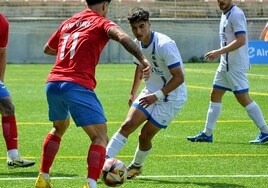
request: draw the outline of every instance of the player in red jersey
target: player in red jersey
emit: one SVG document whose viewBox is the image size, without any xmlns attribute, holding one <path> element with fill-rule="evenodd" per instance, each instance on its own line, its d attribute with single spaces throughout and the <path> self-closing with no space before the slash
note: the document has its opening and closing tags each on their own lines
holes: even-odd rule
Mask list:
<svg viewBox="0 0 268 188">
<path fill-rule="evenodd" d="M 32 166 L 36 163 L 33 161 L 24 159 L 19 156 L 18 147 L 18 133 L 17 129 L 15 113 L 15 109 L 9 92 L 4 84 L 4 79 L 6 64 L 7 48 L 9 28 L 9 24 L 5 17 L 0 13 L 0 112 L 2 116 L 2 125 L 4 138 L 6 143 L 7 151 L 7 164 L 9 168 L 26 167 Z"/>
<path fill-rule="evenodd" d="M 149 62 L 143 55 L 139 48 L 129 35 L 124 32 L 120 27 L 108 19 L 106 17 L 110 0 L 87 0 L 88 9 L 76 14 L 62 23 L 56 32 L 50 38 L 44 48 L 44 53 L 52 55 L 56 55 L 56 62 L 49 75 L 46 86 L 46 91 L 49 113 L 49 120 L 53 122 L 53 127 L 46 137 L 43 146 L 42 160 L 39 174 L 35 186 L 36 188 L 47 187 L 52 187 L 49 175 L 50 168 L 59 149 L 61 139 L 70 124 L 70 115 L 77 126 L 82 128 L 90 138 L 91 142 L 87 156 L 88 170 L 87 181 L 84 187 L 89 187 L 93 188 L 97 187 L 97 179 L 99 178 L 105 159 L 106 152 L 105 149 L 108 141 L 106 120 L 101 103 L 94 92 L 96 86 L 95 69 L 98 63 L 101 52 L 109 40 L 112 39 L 122 44 L 126 50 L 136 57 L 140 61 L 144 78 L 148 79 L 150 72 Z"/>
</svg>

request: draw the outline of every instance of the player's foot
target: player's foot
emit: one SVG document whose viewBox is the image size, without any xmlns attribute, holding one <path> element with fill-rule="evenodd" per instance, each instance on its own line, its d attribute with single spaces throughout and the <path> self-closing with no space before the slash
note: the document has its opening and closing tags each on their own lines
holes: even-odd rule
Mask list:
<svg viewBox="0 0 268 188">
<path fill-rule="evenodd" d="M 187 139 L 192 142 L 213 142 L 213 135 L 209 136 L 207 136 L 204 132 L 200 132 L 200 133 L 194 136 L 188 136 Z"/>
<path fill-rule="evenodd" d="M 44 179 L 43 175 L 41 174 L 43 173 L 39 173 L 39 174 L 35 183 L 35 188 L 51 188 L 53 187 L 50 181 L 50 179 Z"/>
<path fill-rule="evenodd" d="M 29 167 L 34 165 L 35 163 L 35 161 L 25 159 L 18 156 L 17 158 L 16 156 L 16 158 L 12 160 L 13 159 L 8 159 L 7 162 L 8 168 L 12 168 L 10 169 L 21 167 Z"/>
<path fill-rule="evenodd" d="M 90 188 L 89 183 L 87 181 L 83 187 L 84 188 Z"/>
<path fill-rule="evenodd" d="M 139 167 L 135 166 L 133 165 L 135 164 L 132 164 L 128 166 L 127 169 L 127 179 L 132 179 L 141 174 L 142 172 L 142 166 Z"/>
<path fill-rule="evenodd" d="M 267 142 L 268 142 L 268 134 L 260 132 L 256 138 L 257 139 L 249 141 L 249 143 L 254 144 L 261 144 Z"/>
</svg>

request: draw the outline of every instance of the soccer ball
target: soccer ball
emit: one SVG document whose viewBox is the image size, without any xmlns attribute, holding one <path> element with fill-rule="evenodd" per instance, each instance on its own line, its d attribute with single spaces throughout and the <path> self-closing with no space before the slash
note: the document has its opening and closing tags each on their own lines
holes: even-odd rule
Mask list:
<svg viewBox="0 0 268 188">
<path fill-rule="evenodd" d="M 106 159 L 102 171 L 102 179 L 105 184 L 110 187 L 117 187 L 123 184 L 127 178 L 127 169 L 125 164 L 121 161 L 117 159 L 113 158 L 108 158 L 110 159 Z"/>
</svg>

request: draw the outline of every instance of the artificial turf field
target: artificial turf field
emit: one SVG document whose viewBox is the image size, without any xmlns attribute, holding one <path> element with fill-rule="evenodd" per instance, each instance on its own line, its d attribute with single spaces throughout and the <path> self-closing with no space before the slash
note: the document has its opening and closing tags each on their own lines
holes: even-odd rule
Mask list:
<svg viewBox="0 0 268 188">
<path fill-rule="evenodd" d="M 223 109 L 215 130 L 213 143 L 192 143 L 187 141 L 187 136 L 196 134 L 203 129 L 210 97 L 210 91 L 215 71 L 217 67 L 217 63 L 192 63 L 185 64 L 186 82 L 188 90 L 188 100 L 184 107 L 167 129 L 160 131 L 153 141 L 153 149 L 145 164 L 143 173 L 140 177 L 126 182 L 120 187 L 129 188 L 175 188 L 179 187 L 186 188 L 223 188 L 244 188 L 248 187 L 257 188 L 263 188 L 268 187 L 268 144 L 258 145 L 251 145 L 247 142 L 258 135 L 258 130 L 245 111 L 236 101 L 232 93 L 226 93 L 223 100 Z M 39 169 L 42 145 L 44 138 L 52 126 L 47 117 L 47 107 L 45 95 L 45 83 L 47 75 L 53 64 L 8 64 L 6 72 L 5 83 L 11 93 L 15 105 L 19 134 L 19 145 L 20 155 L 26 158 L 35 160 L 37 164 L 33 167 L 21 169 L 8 169 L 6 165 L 6 150 L 2 133 L 0 137 L 0 188 L 32 188 Z M 125 117 L 128 110 L 127 103 L 131 87 L 135 65 L 129 64 L 99 64 L 97 70 L 97 77 L 98 83 L 96 92 L 103 105 L 108 122 L 108 128 L 109 138 L 116 131 Z M 86 157 L 90 141 L 84 132 L 72 123 L 63 138 L 59 152 L 51 170 L 52 182 L 55 188 L 76 188 L 83 187 L 87 170 Z M 263 112 L 264 117 L 268 122 L 268 89 L 267 85 L 268 75 L 268 65 L 253 65 L 248 75 L 250 83 L 250 95 L 259 105 Z M 137 144 L 137 137 L 139 132 L 138 130 L 130 136 L 126 145 L 120 152 L 117 157 L 128 165 L 131 161 Z M 103 188 L 104 184 L 99 180 L 98 187 Z"/>
</svg>

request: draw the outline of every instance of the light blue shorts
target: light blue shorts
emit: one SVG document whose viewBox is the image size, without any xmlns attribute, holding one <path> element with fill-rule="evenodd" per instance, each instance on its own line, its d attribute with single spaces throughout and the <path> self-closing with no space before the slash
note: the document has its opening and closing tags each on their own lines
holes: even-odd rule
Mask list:
<svg viewBox="0 0 268 188">
<path fill-rule="evenodd" d="M 132 106 L 140 110 L 147 116 L 148 120 L 152 122 L 153 124 L 159 128 L 167 128 L 170 123 L 182 109 L 187 99 L 186 92 L 186 91 L 179 93 L 179 96 L 177 100 L 159 101 L 156 102 L 145 108 L 143 106 L 139 105 L 139 99 L 151 93 L 147 89 L 143 89 L 133 103 Z"/>
<path fill-rule="evenodd" d="M 240 93 L 244 93 L 249 91 L 249 85 L 247 75 L 245 72 L 240 72 L 222 71 L 217 71 L 214 78 L 213 84 L 213 88 L 217 88 L 219 89 L 231 91 L 235 94 Z"/>
<path fill-rule="evenodd" d="M 104 113 L 103 108 L 94 91 L 90 90 L 72 82 L 48 82 L 46 85 L 46 91 L 48 106 L 49 121 L 63 120 L 67 119 L 70 114 L 77 126 L 85 126 L 95 124 L 99 124 L 106 123 L 106 119 Z"/>
</svg>

